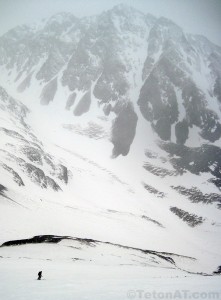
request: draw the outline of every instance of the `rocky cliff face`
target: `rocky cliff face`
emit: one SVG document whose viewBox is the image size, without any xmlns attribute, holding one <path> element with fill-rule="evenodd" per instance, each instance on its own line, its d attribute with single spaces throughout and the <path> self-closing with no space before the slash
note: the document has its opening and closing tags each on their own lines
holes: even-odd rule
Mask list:
<svg viewBox="0 0 221 300">
<path fill-rule="evenodd" d="M 139 152 L 146 156 L 146 162 L 138 159 L 140 169 L 148 174 L 147 178 L 158 178 L 158 183 L 164 180 L 172 192 L 187 197 L 191 202 L 207 204 L 216 203 L 216 208 L 220 209 L 220 198 L 218 193 L 202 192 L 195 186 L 184 186 L 182 178 L 187 174 L 194 175 L 206 175 L 204 182 L 219 191 L 221 184 L 221 49 L 202 36 L 186 34 L 181 28 L 166 18 L 156 18 L 123 5 L 119 5 L 108 11 L 93 17 L 78 18 L 68 13 L 60 13 L 52 17 L 39 27 L 20 26 L 13 29 L 0 38 L 0 70 L 4 75 L 0 81 L 3 86 L 11 89 L 21 98 L 25 95 L 34 101 L 38 102 L 47 110 L 56 108 L 72 118 L 70 124 L 63 120 L 62 128 L 70 130 L 79 135 L 96 140 L 106 139 L 113 144 L 112 157 L 117 159 L 120 155 L 126 160 L 130 155 L 133 146 L 146 144 Z M 9 96 L 4 89 L 0 87 L 0 107 L 4 122 L 0 129 L 2 137 L 0 163 L 2 168 L 9 173 L 18 186 L 25 186 L 28 180 L 44 189 L 62 190 L 69 182 L 70 171 L 66 164 L 46 151 L 39 138 L 34 135 L 25 118 L 29 110 L 25 105 Z M 192 211 L 181 208 L 174 204 L 169 208 L 170 213 L 180 218 L 192 227 L 204 223 L 205 219 Z M 166 198 L 168 194 L 144 178 L 141 186 L 148 193 L 160 198 Z M 155 146 L 148 150 L 148 143 Z M 5 193 L 2 187 L 0 194 Z"/>
<path fill-rule="evenodd" d="M 25 120 L 28 109 L 18 101 L 8 95 L 6 91 L 0 86 L 1 125 L 0 130 L 1 137 L 0 150 L 1 155 L 0 160 L 0 167 L 5 170 L 15 183 L 19 186 L 24 186 L 30 181 L 44 189 L 50 188 L 55 191 L 58 191 L 62 189 L 60 185 L 68 183 L 68 168 L 44 150 L 44 146 L 38 138 L 33 133 L 30 127 L 27 125 Z"/>
<path fill-rule="evenodd" d="M 63 99 L 63 107 L 73 111 L 75 116 L 90 113 L 91 94 L 95 102 L 99 103 L 99 109 L 108 115 L 112 111 L 116 117 L 114 123 L 112 133 L 114 144 L 114 156 L 128 153 L 133 139 L 126 140 L 123 147 L 119 145 L 116 153 L 116 142 L 118 138 L 114 137 L 116 125 L 122 117 L 122 111 L 116 108 L 125 105 L 124 111 L 126 115 L 129 101 L 139 108 L 141 113 L 146 120 L 151 123 L 153 129 L 162 140 L 170 141 L 175 130 L 175 144 L 185 144 L 193 128 L 198 128 L 198 134 L 202 141 L 216 142 L 221 138 L 220 107 L 221 49 L 203 37 L 185 34 L 182 29 L 168 19 L 162 18 L 157 19 L 150 15 L 145 15 L 127 6 L 119 5 L 101 15 L 79 19 L 68 13 L 61 13 L 52 17 L 40 28 L 32 28 L 25 26 L 20 26 L 10 31 L 0 39 L 0 64 L 7 72 L 9 77 L 20 93 L 32 89 L 32 85 L 37 82 L 40 86 L 39 91 L 39 97 L 42 104 L 47 105 L 55 99 L 59 85 L 63 89 L 67 88 L 70 94 Z M 133 137 L 136 126 L 133 118 L 128 118 L 128 134 Z M 80 101 L 75 101 L 80 90 L 84 95 Z M 136 97 L 132 96 L 135 89 L 139 89 Z M 122 135 L 124 131 L 124 125 L 122 125 Z M 121 127 L 118 126 L 118 134 Z"/>
</svg>

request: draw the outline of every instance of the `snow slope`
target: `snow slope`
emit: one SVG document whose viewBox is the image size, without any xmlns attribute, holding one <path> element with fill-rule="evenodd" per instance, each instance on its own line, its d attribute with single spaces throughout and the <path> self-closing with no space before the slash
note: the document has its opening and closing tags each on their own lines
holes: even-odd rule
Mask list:
<svg viewBox="0 0 221 300">
<path fill-rule="evenodd" d="M 195 37 L 184 34 L 181 28 L 164 18 L 157 19 L 123 6 L 118 6 L 100 16 L 80 20 L 68 14 L 60 14 L 52 18 L 36 31 L 23 27 L 16 28 L 0 39 L 0 50 L 2 54 L 0 89 L 0 244 L 14 240 L 20 240 L 43 235 L 65 236 L 100 241 L 94 246 L 63 239 L 58 245 L 45 243 L 0 247 L 1 281 L 4 285 L 1 299 L 21 299 L 26 291 L 34 299 L 54 298 L 72 299 L 73 295 L 79 299 L 126 299 L 128 290 L 149 290 L 165 291 L 181 290 L 188 286 L 190 291 L 205 292 L 205 282 L 211 285 L 211 290 L 219 292 L 218 278 L 213 273 L 220 266 L 221 234 L 220 211 L 221 204 L 220 187 L 220 163 L 221 159 L 220 140 L 220 114 L 219 95 L 214 87 L 218 83 L 220 48 L 200 37 Z M 137 255 L 143 250 L 156 251 L 169 257 L 181 257 L 176 266 L 158 257 L 154 264 L 150 256 Z M 46 273 L 44 282 L 33 281 L 40 268 Z M 9 277 L 14 283 L 14 292 L 9 296 Z M 82 294 L 83 280 L 86 285 L 87 294 Z M 15 56 L 13 51 L 21 48 L 19 55 Z M 29 281 L 28 288 L 20 281 Z M 203 273 L 215 276 L 201 277 Z M 40 282 L 41 290 L 35 291 Z"/>
<path fill-rule="evenodd" d="M 196 271 L 203 272 L 213 272 L 219 264 L 219 241 L 215 238 L 220 230 L 219 223 L 219 211 L 212 205 L 190 203 L 177 194 L 169 185 L 180 182 L 180 177 L 160 179 L 155 175 L 147 173 L 133 151 L 125 158 L 114 160 L 107 156 L 108 141 L 98 140 L 90 140 L 86 137 L 67 131 L 61 126 L 54 127 L 53 118 L 48 118 L 48 123 L 44 128 L 50 129 L 40 133 L 38 126 L 37 136 L 41 135 L 42 141 L 43 157 L 46 153 L 55 161 L 60 161 L 63 165 L 68 167 L 69 176 L 67 185 L 54 177 L 61 189 L 57 191 L 51 188 L 43 188 L 30 179 L 30 174 L 23 171 L 11 157 L 5 157 L 5 163 L 15 170 L 20 174 L 25 186 L 18 186 L 4 168 L 1 172 L 1 184 L 9 190 L 4 193 L 7 197 L 2 198 L 1 222 L 3 230 L 1 236 L 2 243 L 8 240 L 27 238 L 36 235 L 47 234 L 66 235 L 91 238 L 144 249 L 170 252 L 193 257 L 198 259 L 200 263 Z M 197 227 L 190 227 L 176 216 L 172 214 L 169 208 L 176 205 L 187 211 L 196 211 L 205 218 L 205 222 Z M 11 153 L 15 154 L 26 162 L 30 161 L 20 151 L 18 141 L 6 134 L 5 140 L 1 140 L 2 147 Z M 144 189 L 143 182 L 151 185 L 165 195 L 163 198 Z M 185 173 L 182 178 L 189 182 L 198 180 L 199 184 L 206 178 Z M 45 174 L 50 174 L 50 167 L 45 163 L 41 167 Z M 26 139 L 30 138 L 30 129 L 26 133 L 23 128 L 21 132 Z M 7 128 L 11 129 L 9 120 L 13 121 L 13 114 L 7 118 Z M 31 125 L 35 128 L 34 116 Z M 3 116 L 7 111 L 2 111 Z M 20 130 L 17 125 L 16 130 Z M 22 146 L 24 141 L 20 141 Z M 11 144 L 15 145 L 12 149 Z"/>
<path fill-rule="evenodd" d="M 220 293 L 219 276 L 207 277 L 192 275 L 186 275 L 181 272 L 175 272 L 171 269 L 168 276 L 168 270 L 162 269 L 159 271 L 155 269 L 149 269 L 138 266 L 134 268 L 130 266 L 107 266 L 83 264 L 79 262 L 75 262 L 72 264 L 68 263 L 22 259 L 11 259 L 1 263 L 0 275 L 1 285 L 5 287 L 0 292 L 1 299 L 5 300 L 24 299 L 24 295 L 28 295 L 31 299 L 59 299 L 70 300 L 74 298 L 81 299 L 134 299 L 146 298 L 146 294 L 152 299 L 159 297 L 168 293 L 174 297 L 184 297 L 184 291 L 186 291 L 186 295 L 193 297 L 207 297 L 219 299 Z M 39 282 L 36 280 L 39 269 L 43 269 L 43 280 Z"/>
</svg>

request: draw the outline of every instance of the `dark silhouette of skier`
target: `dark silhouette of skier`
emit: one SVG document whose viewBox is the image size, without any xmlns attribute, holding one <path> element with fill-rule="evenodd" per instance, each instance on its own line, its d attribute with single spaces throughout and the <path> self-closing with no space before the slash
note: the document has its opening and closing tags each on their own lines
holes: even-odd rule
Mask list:
<svg viewBox="0 0 221 300">
<path fill-rule="evenodd" d="M 39 271 L 38 274 L 38 280 L 41 280 L 42 276 L 42 271 Z"/>
</svg>

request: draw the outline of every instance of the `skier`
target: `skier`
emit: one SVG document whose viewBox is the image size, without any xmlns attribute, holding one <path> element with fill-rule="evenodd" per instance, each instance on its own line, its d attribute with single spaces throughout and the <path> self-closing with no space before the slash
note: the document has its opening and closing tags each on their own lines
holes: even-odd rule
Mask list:
<svg viewBox="0 0 221 300">
<path fill-rule="evenodd" d="M 38 274 L 38 280 L 41 280 L 42 276 L 42 271 L 39 271 Z"/>
</svg>

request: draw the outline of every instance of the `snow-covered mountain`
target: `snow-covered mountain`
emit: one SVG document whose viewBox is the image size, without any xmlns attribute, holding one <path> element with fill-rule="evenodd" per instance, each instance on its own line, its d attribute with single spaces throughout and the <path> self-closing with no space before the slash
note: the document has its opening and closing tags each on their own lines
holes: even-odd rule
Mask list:
<svg viewBox="0 0 221 300">
<path fill-rule="evenodd" d="M 119 255 L 135 255 L 137 251 L 148 255 L 137 261 L 129 260 L 131 264 L 144 264 L 143 259 L 163 267 L 174 267 L 191 272 L 213 272 L 220 264 L 220 248 L 221 168 L 221 49 L 202 36 L 186 34 L 181 28 L 166 18 L 156 18 L 124 5 L 119 5 L 97 16 L 78 18 L 69 13 L 59 13 L 40 24 L 32 27 L 24 25 L 14 28 L 0 38 L 0 133 L 0 163 L 1 243 L 13 240 L 23 240 L 35 236 L 46 236 L 45 243 L 48 235 L 60 236 L 59 244 L 77 249 L 76 243 L 80 241 L 86 246 L 89 238 L 99 254 L 100 248 L 107 254 L 121 250 Z M 93 260 L 93 256 L 86 247 L 84 259 Z M 0 250 L 0 256 L 7 253 L 5 244 Z"/>
</svg>

